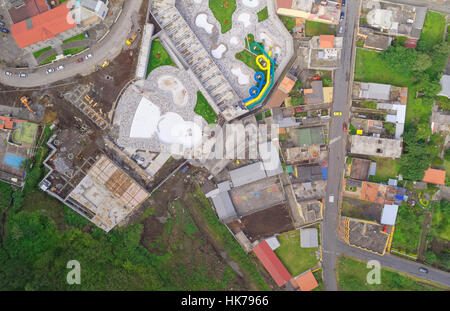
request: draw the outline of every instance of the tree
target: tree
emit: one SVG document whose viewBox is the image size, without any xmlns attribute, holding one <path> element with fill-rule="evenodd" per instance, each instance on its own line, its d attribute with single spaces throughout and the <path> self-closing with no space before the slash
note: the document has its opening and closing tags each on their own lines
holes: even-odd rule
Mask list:
<svg viewBox="0 0 450 311">
<path fill-rule="evenodd" d="M 429 122 L 420 122 L 417 127 L 417 138 L 425 140 L 428 139 L 431 134 L 431 129 L 429 124 L 427 123 Z"/>
<path fill-rule="evenodd" d="M 450 161 L 450 148 L 448 149 L 446 149 L 444 153 L 444 157 L 446 161 Z"/>
<path fill-rule="evenodd" d="M 422 180 L 424 176 L 424 171 L 429 168 L 430 162 L 431 160 L 427 148 L 427 144 L 425 140 L 418 135 L 425 136 L 427 130 L 422 129 L 420 133 L 416 125 L 410 124 L 405 126 L 405 130 L 403 135 L 404 143 L 404 153 L 400 159 L 400 167 L 399 171 L 405 179 L 412 180 Z"/>
<path fill-rule="evenodd" d="M 380 56 L 386 63 L 396 70 L 400 71 L 409 72 L 411 71 L 413 67 L 416 62 L 417 56 L 417 51 L 413 49 L 407 48 L 402 47 L 404 46 L 390 46 L 387 50 L 381 53 Z"/>
<path fill-rule="evenodd" d="M 432 63 L 432 59 L 431 58 L 428 54 L 422 53 L 418 53 L 417 58 L 414 64 L 413 69 L 415 71 L 423 72 L 424 71 L 430 67 L 431 67 Z"/>
</svg>

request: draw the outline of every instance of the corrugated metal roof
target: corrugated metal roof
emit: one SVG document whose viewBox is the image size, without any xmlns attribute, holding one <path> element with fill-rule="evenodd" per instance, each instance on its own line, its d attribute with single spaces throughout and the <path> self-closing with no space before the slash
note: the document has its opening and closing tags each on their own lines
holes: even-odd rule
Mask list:
<svg viewBox="0 0 450 311">
<path fill-rule="evenodd" d="M 390 97 L 391 85 L 374 83 L 361 83 L 361 86 L 360 97 L 363 98 L 382 100 L 389 100 Z"/>
<path fill-rule="evenodd" d="M 259 152 L 260 156 L 263 161 L 263 166 L 266 172 L 268 178 L 282 173 L 283 170 L 279 156 L 278 148 L 276 148 L 273 142 L 265 142 L 259 145 Z"/>
<path fill-rule="evenodd" d="M 395 225 L 396 218 L 398 210 L 398 205 L 386 205 L 388 204 L 384 205 L 384 206 L 381 218 L 381 224 L 388 225 Z"/>
<path fill-rule="evenodd" d="M 300 246 L 303 248 L 311 248 L 318 247 L 318 230 L 315 228 L 310 228 L 306 229 L 300 229 Z"/>
<path fill-rule="evenodd" d="M 277 284 L 280 287 L 286 284 L 292 277 L 291 275 L 284 266 L 270 247 L 266 241 L 263 241 L 255 247 L 253 251 L 257 257 L 261 262 Z"/>
<path fill-rule="evenodd" d="M 213 203 L 217 213 L 220 220 L 223 220 L 229 218 L 237 217 L 234 207 L 228 192 L 220 192 L 219 194 L 213 197 L 212 198 Z"/>
<path fill-rule="evenodd" d="M 248 184 L 252 182 L 257 181 L 261 179 L 266 178 L 266 174 L 262 162 L 256 162 L 256 163 L 245 166 L 241 168 L 236 169 L 229 172 L 232 181 L 233 187 L 237 187 Z"/>
</svg>

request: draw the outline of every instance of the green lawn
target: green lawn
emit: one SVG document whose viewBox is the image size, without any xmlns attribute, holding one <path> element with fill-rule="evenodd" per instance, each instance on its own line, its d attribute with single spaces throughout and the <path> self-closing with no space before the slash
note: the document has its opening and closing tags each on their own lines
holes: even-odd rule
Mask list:
<svg viewBox="0 0 450 311">
<path fill-rule="evenodd" d="M 380 52 L 371 51 L 357 48 L 355 70 L 355 81 L 380 83 L 398 86 L 409 86 L 412 82 L 412 78 L 411 74 L 401 72 L 397 72 L 385 63 L 379 56 Z"/>
<path fill-rule="evenodd" d="M 317 248 L 300 248 L 300 235 L 299 230 L 295 230 L 276 236 L 281 245 L 275 251 L 276 254 L 285 266 L 292 276 L 296 276 L 316 266 L 318 262 L 315 253 L 317 250 Z"/>
<path fill-rule="evenodd" d="M 316 22 L 307 20 L 305 26 L 305 33 L 307 37 L 317 36 L 322 35 L 335 35 L 336 33 L 336 28 L 334 25 L 330 25 L 323 23 Z"/>
<path fill-rule="evenodd" d="M 440 289 L 429 285 L 428 281 L 410 277 L 385 268 L 381 268 L 380 275 L 380 284 L 367 284 L 367 274 L 372 270 L 367 268 L 367 263 L 346 256 L 342 256 L 338 258 L 337 266 L 338 290 L 351 291 L 423 291 L 438 290 Z"/>
<path fill-rule="evenodd" d="M 416 255 L 418 248 L 422 226 L 423 218 L 423 213 L 420 207 L 416 207 L 410 208 L 407 203 L 403 203 L 399 208 L 396 220 L 394 235 L 392 243 L 392 248 L 399 250 L 408 254 Z"/>
<path fill-rule="evenodd" d="M 258 22 L 261 22 L 267 19 L 268 19 L 269 15 L 268 12 L 268 8 L 266 7 L 264 8 L 260 11 L 257 14 L 258 18 Z"/>
<path fill-rule="evenodd" d="M 450 254 L 449 250 L 450 244 L 450 227 L 449 223 L 450 215 L 450 202 L 446 200 L 441 200 L 443 201 L 433 203 L 433 214 L 431 227 L 427 235 L 427 248 L 425 254 L 425 259 L 426 263 L 431 264 L 436 267 L 443 270 L 450 271 Z"/>
<path fill-rule="evenodd" d="M 281 20 L 282 21 L 289 32 L 293 32 L 293 30 L 296 26 L 295 18 L 290 17 L 286 16 L 280 16 L 279 14 L 279 16 Z"/>
<path fill-rule="evenodd" d="M 194 112 L 203 117 L 208 124 L 210 124 L 215 123 L 217 119 L 217 115 L 210 105 L 209 104 L 206 99 L 200 91 L 198 91 L 197 94 L 197 101 L 196 105 L 194 109 Z"/>
<path fill-rule="evenodd" d="M 64 50 L 63 53 L 65 55 L 75 55 L 81 52 L 86 49 L 88 48 L 85 47 L 80 47 L 76 48 L 72 48 Z"/>
<path fill-rule="evenodd" d="M 148 64 L 146 78 L 150 73 L 151 71 L 160 66 L 169 65 L 176 66 L 174 62 L 172 60 L 170 56 L 161 43 L 158 38 L 154 40 L 153 40 L 150 53 Z"/>
<path fill-rule="evenodd" d="M 221 33 L 224 34 L 232 28 L 232 16 L 236 8 L 236 0 L 209 0 L 209 6 L 215 17 L 221 25 Z"/>
<path fill-rule="evenodd" d="M 399 160 L 390 158 L 372 156 L 369 160 L 376 162 L 376 173 L 375 178 L 378 180 L 382 181 L 386 181 L 390 178 L 394 179 L 397 177 L 399 170 Z"/>
<path fill-rule="evenodd" d="M 53 54 L 55 55 L 52 55 L 43 60 L 39 65 L 41 66 L 42 65 L 48 64 L 52 62 L 52 61 L 56 59 L 57 55 L 58 54 Z"/>
<path fill-rule="evenodd" d="M 449 221 L 450 217 L 450 203 L 447 201 L 442 201 L 439 203 L 435 204 L 433 212 L 432 225 L 433 230 L 434 234 L 443 239 L 450 241 L 450 225 Z"/>
<path fill-rule="evenodd" d="M 318 270 L 313 272 L 313 274 L 315 278 L 319 285 L 317 288 L 313 289 L 313 291 L 323 291 L 324 289 L 324 285 L 322 277 L 322 269 L 320 269 Z"/>
<path fill-rule="evenodd" d="M 63 40 L 63 44 L 71 42 L 78 41 L 86 39 L 84 33 L 82 33 L 72 37 L 65 40 Z"/>
<path fill-rule="evenodd" d="M 443 39 L 443 35 L 446 25 L 446 21 L 445 16 L 437 12 L 428 11 L 418 45 L 418 48 L 427 51 L 431 50 L 433 46 L 440 43 Z"/>
<path fill-rule="evenodd" d="M 47 47 L 46 47 L 40 50 L 33 52 L 33 55 L 35 58 L 36 59 L 40 58 L 38 57 L 45 53 L 51 50 L 53 48 L 49 46 Z"/>
</svg>

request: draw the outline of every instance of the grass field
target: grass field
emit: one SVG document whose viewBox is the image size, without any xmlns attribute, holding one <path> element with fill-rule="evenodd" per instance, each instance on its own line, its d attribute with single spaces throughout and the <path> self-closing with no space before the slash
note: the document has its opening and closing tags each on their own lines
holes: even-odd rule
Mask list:
<svg viewBox="0 0 450 311">
<path fill-rule="evenodd" d="M 334 25 L 330 25 L 323 23 L 316 22 L 307 20 L 305 26 L 305 35 L 309 37 L 323 35 L 335 35 L 336 33 L 336 28 Z"/>
<path fill-rule="evenodd" d="M 45 53 L 51 50 L 52 49 L 49 45 L 49 47 L 46 47 L 40 50 L 33 52 L 33 55 L 35 58 L 36 59 L 40 58 L 38 57 Z"/>
<path fill-rule="evenodd" d="M 397 159 L 386 158 L 382 157 L 378 157 L 372 156 L 369 160 L 376 162 L 376 173 L 375 178 L 379 179 L 380 180 L 386 181 L 390 178 L 396 179 L 395 178 L 397 177 L 399 170 L 399 160 Z"/>
<path fill-rule="evenodd" d="M 443 39 L 443 35 L 446 25 L 446 21 L 445 16 L 439 13 L 431 11 L 428 11 L 427 14 L 422 32 L 421 33 L 420 39 L 418 47 L 424 50 L 431 50 L 433 46 L 440 43 Z"/>
<path fill-rule="evenodd" d="M 281 20 L 289 32 L 293 32 L 293 30 L 296 26 L 295 18 L 290 17 L 286 16 L 279 16 Z"/>
<path fill-rule="evenodd" d="M 151 49 L 148 64 L 146 76 L 147 78 L 151 71 L 160 66 L 169 65 L 176 66 L 172 59 L 159 40 L 160 39 L 156 39 L 152 41 Z"/>
<path fill-rule="evenodd" d="M 265 20 L 269 17 L 268 10 L 268 8 L 266 7 L 264 8 L 260 11 L 257 13 L 258 18 L 258 22 L 261 22 Z"/>
<path fill-rule="evenodd" d="M 450 225 L 449 221 L 450 215 L 450 204 L 444 201 L 439 204 L 435 204 L 433 212 L 432 224 L 432 228 L 435 234 L 440 238 L 450 241 Z"/>
<path fill-rule="evenodd" d="M 53 54 L 55 55 L 52 55 L 43 60 L 39 65 L 41 66 L 42 65 L 48 64 L 52 62 L 52 61 L 56 59 L 57 55 L 58 54 Z"/>
<path fill-rule="evenodd" d="M 281 245 L 275 251 L 275 252 L 292 276 L 296 276 L 317 265 L 318 261 L 315 254 L 318 248 L 300 248 L 300 235 L 299 230 L 295 230 L 276 236 Z"/>
<path fill-rule="evenodd" d="M 209 6 L 215 17 L 221 25 L 221 33 L 224 34 L 232 28 L 232 16 L 236 8 L 236 0 L 209 0 Z"/>
<path fill-rule="evenodd" d="M 85 47 L 80 47 L 76 48 L 72 48 L 64 50 L 63 53 L 65 55 L 75 55 L 81 52 L 86 49 L 88 48 Z"/>
<path fill-rule="evenodd" d="M 77 41 L 83 40 L 87 38 L 85 37 L 84 33 L 82 33 L 72 37 L 65 40 L 63 40 L 63 44 L 66 43 Z"/>
<path fill-rule="evenodd" d="M 210 124 L 215 123 L 217 119 L 217 115 L 210 105 L 209 104 L 206 99 L 200 91 L 198 91 L 197 94 L 197 101 L 196 105 L 194 109 L 194 112 L 203 117 L 208 124 Z"/>
<path fill-rule="evenodd" d="M 372 269 L 368 269 L 366 263 L 346 256 L 342 256 L 338 258 L 337 266 L 338 288 L 339 290 L 350 291 L 422 291 L 439 290 L 439 289 L 428 284 L 428 281 L 413 278 L 381 267 L 380 276 L 380 284 L 367 284 L 367 274 Z"/>
<path fill-rule="evenodd" d="M 380 83 L 389 84 L 397 86 L 409 86 L 412 82 L 412 76 L 409 74 L 401 72 L 397 72 L 385 63 L 379 56 L 380 52 L 370 51 L 369 50 L 357 49 L 355 69 L 355 81 Z"/>
<path fill-rule="evenodd" d="M 405 202 L 399 207 L 396 220 L 396 224 L 392 243 L 392 247 L 401 251 L 405 252 L 409 254 L 417 254 L 418 246 L 420 238 L 421 231 L 423 219 L 423 215 L 421 211 L 420 207 L 414 208 L 410 208 Z"/>
</svg>

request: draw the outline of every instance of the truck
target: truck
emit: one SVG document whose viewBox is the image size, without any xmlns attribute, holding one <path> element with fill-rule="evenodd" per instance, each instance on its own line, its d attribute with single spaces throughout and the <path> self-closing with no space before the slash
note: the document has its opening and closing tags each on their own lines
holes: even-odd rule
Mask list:
<svg viewBox="0 0 450 311">
<path fill-rule="evenodd" d="M 126 40 L 126 44 L 129 45 L 130 45 L 134 42 L 137 37 L 137 34 L 135 33 L 134 32 L 128 40 Z"/>
</svg>

